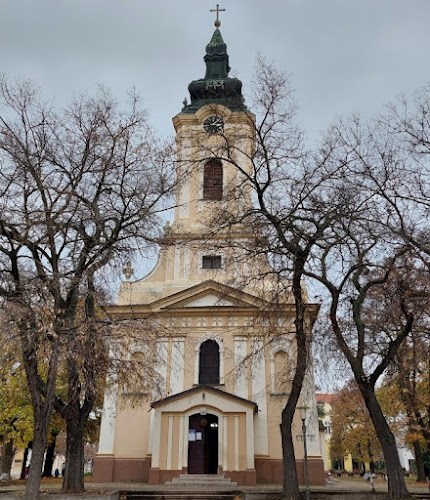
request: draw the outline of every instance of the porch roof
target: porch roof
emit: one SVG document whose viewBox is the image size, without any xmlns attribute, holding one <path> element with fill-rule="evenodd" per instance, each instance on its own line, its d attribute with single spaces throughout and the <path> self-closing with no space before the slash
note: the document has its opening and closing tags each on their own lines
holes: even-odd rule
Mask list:
<svg viewBox="0 0 430 500">
<path fill-rule="evenodd" d="M 201 392 L 210 392 L 221 397 L 225 397 L 234 400 L 238 403 L 253 407 L 254 412 L 257 413 L 258 411 L 258 405 L 254 402 L 240 397 L 217 388 L 209 385 L 197 385 L 190 389 L 164 398 L 157 401 L 151 402 L 151 407 L 154 408 L 162 407 L 164 405 L 175 400 L 180 399 L 187 396 Z"/>
</svg>

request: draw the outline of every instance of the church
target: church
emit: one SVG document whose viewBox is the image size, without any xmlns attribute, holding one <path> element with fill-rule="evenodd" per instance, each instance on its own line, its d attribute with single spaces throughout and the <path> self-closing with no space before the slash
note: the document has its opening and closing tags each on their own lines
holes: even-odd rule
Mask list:
<svg viewBox="0 0 430 500">
<path fill-rule="evenodd" d="M 129 398 L 126 385 L 113 378 L 108 383 L 104 399 L 98 454 L 94 462 L 94 482 L 143 481 L 152 484 L 164 484 L 184 474 L 209 474 L 229 478 L 241 486 L 282 482 L 281 413 L 288 396 L 295 356 L 294 303 L 290 293 L 278 294 L 274 273 L 263 273 L 269 267 L 264 256 L 252 258 L 246 249 L 255 237 L 249 227 L 238 224 L 230 232 L 207 230 L 219 209 L 227 206 L 237 214 L 252 207 L 252 195 L 245 182 L 243 174 L 252 170 L 252 153 L 255 147 L 255 117 L 243 102 L 241 81 L 228 76 L 230 68 L 226 45 L 221 34 L 217 8 L 215 29 L 204 58 L 206 69 L 205 77 L 191 82 L 189 89 L 191 99 L 173 119 L 176 136 L 178 161 L 177 168 L 178 182 L 173 223 L 165 226 L 165 234 L 160 243 L 160 255 L 155 268 L 144 278 L 131 282 L 131 270 L 125 269 L 126 281 L 122 283 L 116 305 L 107 308 L 107 313 L 117 324 L 118 332 L 130 320 L 151 326 L 149 337 L 128 339 L 127 359 L 142 359 L 151 369 L 152 377 L 143 377 L 138 395 L 139 404 Z M 306 435 L 310 484 L 324 484 L 324 470 L 320 443 L 312 364 L 310 362 L 299 404 L 307 408 Z M 297 471 L 300 482 L 304 482 L 304 451 L 301 418 L 296 410 L 293 429 Z M 226 142 L 237 145 L 235 162 L 223 161 L 217 152 Z M 309 336 L 318 312 L 317 304 L 308 304 L 306 323 Z"/>
</svg>

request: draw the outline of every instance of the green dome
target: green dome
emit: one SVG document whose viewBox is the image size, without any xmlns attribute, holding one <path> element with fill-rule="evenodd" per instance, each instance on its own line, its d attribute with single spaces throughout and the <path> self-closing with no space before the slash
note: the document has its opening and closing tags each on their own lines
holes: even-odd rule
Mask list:
<svg viewBox="0 0 430 500">
<path fill-rule="evenodd" d="M 183 106 L 182 113 L 194 113 L 201 107 L 208 104 L 221 104 L 227 107 L 233 111 L 239 111 L 245 109 L 244 99 L 242 95 L 242 83 L 239 79 L 227 77 L 230 69 L 226 45 L 221 34 L 220 30 L 216 28 L 209 43 L 206 47 L 206 54 L 204 57 L 206 68 L 205 78 L 192 81 L 188 88 L 191 100 L 191 104 Z"/>
</svg>

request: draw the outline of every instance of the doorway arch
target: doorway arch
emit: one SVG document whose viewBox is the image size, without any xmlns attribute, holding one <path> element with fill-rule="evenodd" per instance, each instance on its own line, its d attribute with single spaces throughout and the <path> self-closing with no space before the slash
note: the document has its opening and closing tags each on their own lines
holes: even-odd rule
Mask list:
<svg viewBox="0 0 430 500">
<path fill-rule="evenodd" d="M 218 474 L 218 416 L 211 414 L 204 414 L 197 413 L 189 416 L 188 462 L 188 474 Z"/>
</svg>

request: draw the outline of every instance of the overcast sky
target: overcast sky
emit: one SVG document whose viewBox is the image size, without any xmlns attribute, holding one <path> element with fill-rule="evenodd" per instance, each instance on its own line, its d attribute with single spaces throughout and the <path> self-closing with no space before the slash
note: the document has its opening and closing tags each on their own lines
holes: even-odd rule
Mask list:
<svg viewBox="0 0 430 500">
<path fill-rule="evenodd" d="M 274 61 L 277 67 L 291 75 L 300 107 L 300 121 L 312 139 L 337 116 L 358 112 L 365 116 L 378 112 L 386 102 L 393 99 L 401 92 L 408 94 L 430 80 L 430 0 L 225 0 L 219 5 L 227 11 L 221 14 L 221 30 L 230 55 L 231 75 L 243 80 L 245 94 L 251 80 L 255 58 L 259 53 Z M 180 111 L 190 81 L 204 76 L 204 48 L 212 36 L 214 14 L 209 12 L 216 2 L 207 0 L 0 0 L 0 71 L 10 76 L 26 76 L 36 81 L 46 95 L 62 105 L 69 102 L 74 92 L 95 90 L 98 83 L 105 83 L 120 100 L 131 86 L 135 86 L 141 93 L 154 125 L 164 134 L 173 134 L 171 118 Z"/>
</svg>

